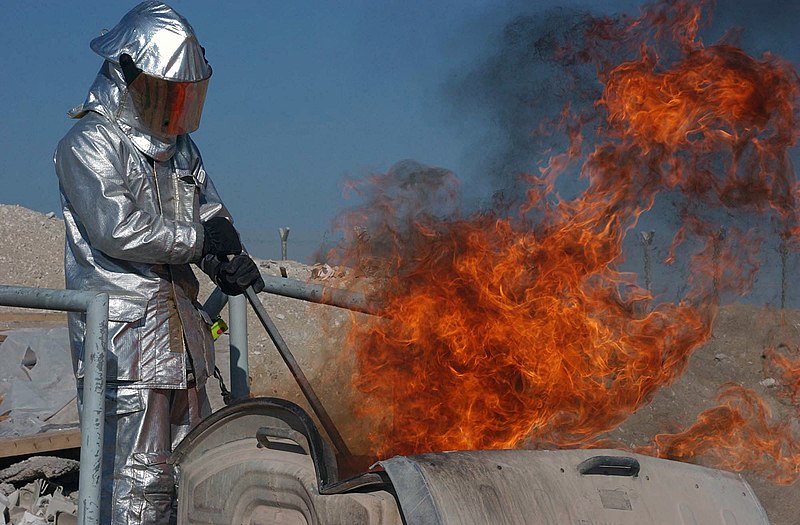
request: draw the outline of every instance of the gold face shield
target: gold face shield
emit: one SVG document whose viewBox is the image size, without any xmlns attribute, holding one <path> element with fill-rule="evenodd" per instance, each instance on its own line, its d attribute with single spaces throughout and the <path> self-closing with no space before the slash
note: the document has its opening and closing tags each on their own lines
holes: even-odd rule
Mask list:
<svg viewBox="0 0 800 525">
<path fill-rule="evenodd" d="M 143 73 L 138 75 L 128 86 L 134 105 L 142 124 L 150 130 L 159 134 L 174 136 L 193 132 L 198 129 L 208 86 L 208 78 L 195 82 L 186 82 L 170 81 L 158 78 Z"/>
</svg>

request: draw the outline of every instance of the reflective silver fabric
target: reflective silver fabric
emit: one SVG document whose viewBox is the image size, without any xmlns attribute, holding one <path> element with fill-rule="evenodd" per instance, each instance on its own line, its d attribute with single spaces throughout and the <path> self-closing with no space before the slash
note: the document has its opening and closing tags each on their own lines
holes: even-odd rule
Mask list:
<svg viewBox="0 0 800 525">
<path fill-rule="evenodd" d="M 182 16 L 163 3 L 148 1 L 135 6 L 113 29 L 90 42 L 92 49 L 106 59 L 84 103 L 70 111 L 70 117 L 79 118 L 88 111 L 99 112 L 118 125 L 138 149 L 150 157 L 160 161 L 168 160 L 175 152 L 177 136 L 154 131 L 139 116 L 119 65 L 119 57 L 124 53 L 131 55 L 134 62 L 145 74 L 174 81 L 198 82 L 209 79 L 212 70 L 205 60 L 203 51 L 190 25 Z"/>
<path fill-rule="evenodd" d="M 174 156 L 163 162 L 152 161 L 139 151 L 121 128 L 102 115 L 92 111 L 79 120 L 58 145 L 55 157 L 66 227 L 65 268 L 67 289 L 102 290 L 126 296 L 112 298 L 110 304 L 108 377 L 110 381 L 132 381 L 143 387 L 185 388 L 187 367 L 184 338 L 189 349 L 198 383 L 202 384 L 213 371 L 213 345 L 207 325 L 197 302 L 199 286 L 188 263 L 201 261 L 203 232 L 200 222 L 217 215 L 229 216 L 204 168 L 198 150 L 187 134 L 177 137 Z M 70 314 L 70 330 L 76 373 L 82 377 L 84 315 Z"/>
<path fill-rule="evenodd" d="M 209 328 L 210 320 L 197 302 L 199 286 L 189 263 L 197 263 L 207 271 L 213 255 L 201 260 L 204 237 L 201 222 L 215 216 L 230 217 L 205 170 L 197 147 L 188 135 L 160 135 L 148 130 L 139 119 L 119 64 L 115 62 L 122 51 L 130 54 L 152 73 L 193 81 L 211 74 L 189 24 L 170 8 L 154 1 L 138 5 L 110 32 L 92 42 L 92 48 L 106 58 L 83 104 L 69 113 L 77 122 L 59 143 L 54 157 L 66 227 L 65 265 L 66 285 L 69 289 L 106 291 L 112 294 L 109 306 L 108 388 L 104 462 L 102 524 L 167 523 L 172 510 L 174 480 L 166 460 L 174 445 L 210 411 L 203 384 L 214 371 L 213 344 Z M 69 330 L 76 377 L 83 377 L 85 314 L 69 314 Z"/>
<path fill-rule="evenodd" d="M 167 461 L 172 451 L 194 426 L 212 412 L 204 386 L 182 390 L 142 389 L 110 384 L 106 391 L 106 409 L 102 474 L 103 478 L 100 515 L 100 523 L 119 525 L 168 524 L 174 514 L 174 471 Z"/>
<path fill-rule="evenodd" d="M 183 341 L 188 348 L 198 384 L 202 384 L 214 369 L 213 346 L 205 319 L 197 302 L 198 284 L 188 263 L 202 261 L 203 229 L 200 223 L 214 216 L 229 216 L 205 170 L 197 147 L 187 134 L 169 138 L 153 136 L 137 127 L 122 73 L 117 64 L 105 61 L 83 105 L 70 114 L 79 120 L 56 147 L 55 160 L 66 226 L 65 269 L 67 289 L 104 290 L 125 296 L 110 301 L 109 345 L 110 353 L 107 370 L 109 381 L 130 381 L 143 388 L 185 388 L 188 363 Z M 70 331 L 76 374 L 82 377 L 84 315 L 70 314 Z M 137 16 L 122 18 L 142 22 L 144 11 L 157 9 L 156 2 L 147 2 L 133 9 Z"/>
<path fill-rule="evenodd" d="M 90 47 L 110 63 L 119 66 L 123 55 L 130 58 L 135 69 L 141 72 L 135 82 L 128 78 L 133 102 L 125 111 L 132 126 L 160 137 L 168 137 L 191 132 L 198 128 L 211 69 L 204 57 L 204 52 L 188 22 L 170 7 L 158 2 L 149 1 L 138 5 L 125 15 L 115 27 L 91 42 Z M 170 143 L 169 138 L 160 140 Z"/>
<path fill-rule="evenodd" d="M 204 53 L 189 22 L 170 7 L 160 2 L 146 0 L 128 12 L 114 28 L 93 40 L 90 45 L 91 49 L 110 62 L 118 64 L 120 55 L 124 53 L 130 55 L 135 65 L 149 75 L 168 80 L 184 82 L 195 82 L 209 78 L 211 74 L 211 69 L 205 60 Z"/>
</svg>

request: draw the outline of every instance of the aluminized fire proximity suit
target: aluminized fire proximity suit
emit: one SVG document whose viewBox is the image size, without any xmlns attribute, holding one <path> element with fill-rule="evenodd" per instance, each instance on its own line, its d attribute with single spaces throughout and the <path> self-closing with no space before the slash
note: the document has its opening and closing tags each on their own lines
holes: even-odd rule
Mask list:
<svg viewBox="0 0 800 525">
<path fill-rule="evenodd" d="M 55 160 L 66 225 L 65 269 L 67 289 L 110 291 L 109 322 L 108 383 L 101 523 L 166 523 L 170 520 L 174 489 L 173 473 L 166 461 L 174 446 L 210 411 L 204 383 L 214 370 L 213 344 L 208 327 L 210 320 L 197 301 L 199 285 L 188 263 L 196 263 L 213 277 L 223 259 L 203 248 L 210 235 L 203 225 L 213 217 L 230 217 L 204 167 L 198 149 L 187 133 L 196 130 L 211 69 L 189 23 L 169 7 L 157 2 L 144 2 L 127 14 L 114 29 L 91 41 L 91 48 L 105 59 L 84 103 L 69 114 L 78 121 L 57 146 Z M 73 358 L 80 394 L 85 320 L 84 314 L 70 314 L 69 324 Z M 162 97 L 165 105 L 147 106 L 155 95 Z M 177 94 L 167 90 L 179 87 Z"/>
</svg>

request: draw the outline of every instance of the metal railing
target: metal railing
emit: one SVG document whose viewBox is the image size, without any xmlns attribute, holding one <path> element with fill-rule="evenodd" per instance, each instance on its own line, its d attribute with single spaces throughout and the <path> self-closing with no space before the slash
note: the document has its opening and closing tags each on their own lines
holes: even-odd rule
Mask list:
<svg viewBox="0 0 800 525">
<path fill-rule="evenodd" d="M 231 395 L 232 400 L 250 397 L 249 365 L 248 360 L 247 301 L 244 296 L 228 297 L 217 286 L 203 305 L 203 309 L 213 318 L 219 316 L 225 305 L 229 303 L 229 355 Z"/>
<path fill-rule="evenodd" d="M 249 397 L 250 391 L 248 352 L 247 302 L 245 295 L 229 297 L 230 336 L 229 340 L 230 352 L 230 368 L 231 396 L 233 400 Z"/>
<path fill-rule="evenodd" d="M 103 440 L 105 405 L 106 359 L 108 340 L 108 320 L 109 294 L 103 293 L 56 289 L 17 287 L 0 285 L 0 306 L 55 310 L 86 313 L 86 330 L 84 348 L 84 384 L 80 425 L 81 440 L 79 486 L 78 523 L 85 525 L 100 525 L 100 499 L 103 455 Z"/>
<path fill-rule="evenodd" d="M 229 298 L 217 287 L 204 303 L 203 308 L 213 318 L 218 316 L 224 307 L 229 301 L 230 365 L 231 396 L 233 400 L 249 397 L 250 391 L 248 356 L 247 313 L 247 298 L 243 295 Z M 265 287 L 262 293 L 277 295 L 309 302 L 323 304 L 374 315 L 381 315 L 381 309 L 379 305 L 371 303 L 361 293 L 304 282 L 292 279 L 262 274 Z"/>
<path fill-rule="evenodd" d="M 80 416 L 81 449 L 80 458 L 78 523 L 82 525 L 99 525 L 103 452 L 103 441 L 105 406 L 106 356 L 108 345 L 108 319 L 109 293 L 58 289 L 23 287 L 0 285 L 0 306 L 54 310 L 86 313 L 86 330 L 84 346 L 84 373 L 82 406 Z M 202 307 L 213 317 L 218 316 L 225 304 L 229 303 L 230 331 L 230 370 L 231 396 L 234 400 L 250 397 L 247 332 L 247 298 L 243 295 L 229 298 L 217 287 Z M 306 301 L 330 305 L 375 315 L 380 309 L 368 303 L 361 294 L 301 282 L 295 280 L 264 275 L 265 292 Z M 273 327 L 270 336 L 277 336 L 277 330 Z M 326 426 L 326 431 L 339 434 Z"/>
<path fill-rule="evenodd" d="M 81 449 L 80 453 L 78 523 L 82 525 L 99 525 L 103 453 L 103 439 L 105 415 L 106 356 L 108 345 L 108 317 L 109 297 L 107 293 L 0 285 L 0 306 L 86 313 L 86 332 L 84 342 L 84 367 L 83 392 L 80 416 Z M 249 397 L 249 375 L 247 357 L 246 299 L 242 296 L 230 299 L 231 334 L 230 338 L 231 354 L 231 392 L 234 399 Z M 218 313 L 229 299 L 220 292 L 209 298 L 208 308 Z"/>
</svg>

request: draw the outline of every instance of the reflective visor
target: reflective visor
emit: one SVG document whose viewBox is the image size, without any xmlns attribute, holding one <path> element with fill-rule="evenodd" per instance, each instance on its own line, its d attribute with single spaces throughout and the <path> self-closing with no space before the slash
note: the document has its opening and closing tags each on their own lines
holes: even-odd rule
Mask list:
<svg viewBox="0 0 800 525">
<path fill-rule="evenodd" d="M 208 84 L 208 79 L 195 82 L 183 82 L 169 81 L 144 74 L 140 74 L 130 83 L 129 88 L 135 107 L 143 125 L 152 131 L 162 134 L 174 136 L 194 132 L 199 126 Z"/>
</svg>

